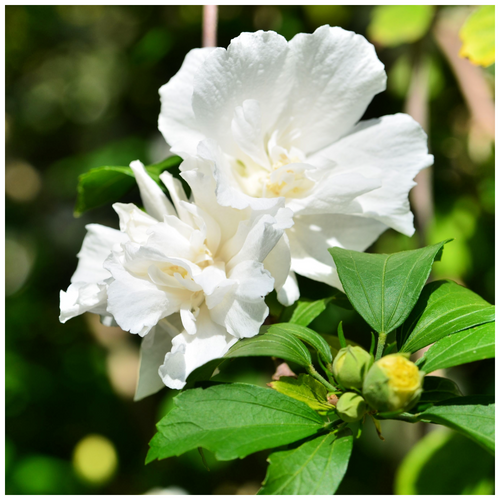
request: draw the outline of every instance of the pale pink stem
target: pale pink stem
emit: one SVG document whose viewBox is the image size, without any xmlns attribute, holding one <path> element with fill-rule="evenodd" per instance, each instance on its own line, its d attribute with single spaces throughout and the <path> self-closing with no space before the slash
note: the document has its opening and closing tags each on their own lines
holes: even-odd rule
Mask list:
<svg viewBox="0 0 500 500">
<path fill-rule="evenodd" d="M 217 47 L 217 27 L 218 7 L 215 5 L 204 5 L 203 8 L 203 26 L 202 47 Z"/>
</svg>

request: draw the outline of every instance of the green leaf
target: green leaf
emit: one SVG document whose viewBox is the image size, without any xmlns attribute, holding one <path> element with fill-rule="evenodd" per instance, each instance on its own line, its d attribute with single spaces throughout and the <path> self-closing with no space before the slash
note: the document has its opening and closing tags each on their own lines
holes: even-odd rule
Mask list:
<svg viewBox="0 0 500 500">
<path fill-rule="evenodd" d="M 419 369 L 427 373 L 433 372 L 434 370 L 448 368 L 471 362 L 495 357 L 495 323 L 491 322 L 466 330 L 451 335 L 440 340 L 430 347 L 423 357 L 418 360 L 417 365 Z"/>
<path fill-rule="evenodd" d="M 321 336 L 325 339 L 329 346 L 332 354 L 332 356 L 334 359 L 338 352 L 341 348 L 341 344 L 340 339 L 336 336 L 328 334 L 324 334 Z M 346 339 L 346 341 L 347 345 L 351 345 L 354 346 L 359 345 L 353 341 Z"/>
<path fill-rule="evenodd" d="M 269 456 L 268 460 L 270 464 L 262 487 L 258 494 L 263 495 L 329 495 L 334 494 L 341 482 L 346 472 L 353 445 L 353 435 L 337 437 L 333 434 L 328 434 L 311 440 L 292 450 L 275 452 Z"/>
<path fill-rule="evenodd" d="M 398 331 L 397 335 L 400 351 L 413 353 L 422 348 L 447 336 L 478 325 L 494 321 L 495 317 L 494 313 L 495 308 L 475 293 L 449 280 L 434 281 L 426 285 L 414 309 Z"/>
<path fill-rule="evenodd" d="M 469 59 L 472 63 L 486 67 L 492 65 L 495 61 L 495 5 L 485 5 L 480 7 L 470 15 L 463 26 L 460 31 L 460 37 L 463 43 L 460 52 L 460 56 Z"/>
<path fill-rule="evenodd" d="M 214 452 L 217 460 L 230 460 L 243 457 L 261 450 L 285 445 L 315 434 L 324 427 L 324 420 L 305 404 L 281 394 L 274 390 L 246 384 L 236 383 L 212 386 L 206 389 L 199 388 L 185 391 L 174 398 L 175 407 L 157 424 L 158 431 L 150 443 L 150 449 L 145 462 L 180 455 L 190 450 L 202 447 Z"/>
<path fill-rule="evenodd" d="M 332 354 L 329 345 L 321 335 L 306 327 L 288 323 L 280 323 L 270 326 L 267 331 L 267 334 L 272 334 L 279 333 L 292 335 L 313 347 L 322 357 L 325 362 L 330 363 L 333 361 Z"/>
<path fill-rule="evenodd" d="M 419 412 L 434 404 L 450 399 L 462 396 L 462 394 L 456 383 L 449 379 L 443 377 L 425 376 L 423 384 L 423 392 L 415 410 Z"/>
<path fill-rule="evenodd" d="M 429 421 L 449 427 L 467 436 L 488 450 L 493 453 L 495 448 L 494 434 L 495 432 L 495 404 L 470 404 L 474 399 L 465 397 L 447 400 L 441 405 L 434 405 L 418 415 L 419 420 Z"/>
<path fill-rule="evenodd" d="M 345 294 L 337 290 L 335 295 L 327 298 L 315 301 L 298 301 L 298 302 L 289 321 L 291 323 L 303 326 L 307 326 L 323 312 L 325 311 L 328 304 L 332 303 L 346 309 L 353 309 Z"/>
<path fill-rule="evenodd" d="M 480 495 L 493 494 L 494 488 L 494 457 L 472 441 L 461 435 L 442 428 L 433 431 L 422 438 L 408 453 L 401 464 L 397 472 L 395 482 L 395 495 Z"/>
<path fill-rule="evenodd" d="M 135 184 L 135 178 L 131 167 L 113 166 L 105 166 L 103 167 L 95 168 L 79 176 L 79 180 L 77 188 L 78 196 L 74 212 L 75 216 L 79 216 L 86 211 L 103 205 L 109 203 L 117 201 L 131 189 Z M 159 175 L 164 170 L 178 165 L 182 160 L 177 156 L 173 156 L 157 164 L 145 167 L 147 171 L 154 180 L 159 183 Z"/>
<path fill-rule="evenodd" d="M 257 356 L 272 356 L 284 359 L 298 364 L 305 367 L 310 366 L 312 362 L 310 353 L 306 346 L 294 336 L 288 333 L 279 331 L 260 334 L 251 338 L 247 338 L 240 340 L 225 354 L 224 358 L 246 357 Z"/>
<path fill-rule="evenodd" d="M 448 240 L 421 249 L 389 254 L 371 254 L 334 247 L 329 250 L 335 262 L 341 283 L 351 303 L 372 328 L 379 333 L 389 333 L 401 324 L 412 310 L 429 275 L 434 261 L 439 259 L 444 244 L 452 240 Z"/>
<path fill-rule="evenodd" d="M 412 43 L 420 39 L 426 34 L 430 27 L 434 14 L 435 6 L 425 5 L 381 5 L 373 8 L 372 13 L 372 19 L 367 29 L 368 38 L 376 44 L 387 47 L 394 47 L 406 43 Z"/>
<path fill-rule="evenodd" d="M 328 391 L 326 387 L 311 376 L 306 374 L 300 374 L 298 379 L 291 377 L 282 377 L 277 381 L 272 381 L 269 385 L 278 392 L 305 403 L 314 410 L 321 411 L 334 410 L 334 406 L 330 405 L 327 400 Z"/>
</svg>

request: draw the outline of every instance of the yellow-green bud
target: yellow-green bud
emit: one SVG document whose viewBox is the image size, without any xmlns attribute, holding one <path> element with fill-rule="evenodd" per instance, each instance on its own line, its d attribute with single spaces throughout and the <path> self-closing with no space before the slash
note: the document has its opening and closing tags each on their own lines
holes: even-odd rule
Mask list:
<svg viewBox="0 0 500 500">
<path fill-rule="evenodd" d="M 333 363 L 333 373 L 337 382 L 342 385 L 345 389 L 361 389 L 365 375 L 373 363 L 373 356 L 359 346 L 348 346 L 345 348 L 340 349 Z"/>
<path fill-rule="evenodd" d="M 412 362 L 404 354 L 390 354 L 375 362 L 368 372 L 365 378 L 362 391 L 367 403 L 375 409 L 381 412 L 391 412 L 409 410 L 418 400 L 422 392 L 423 380 L 424 374 L 418 370 L 417 366 Z"/>
<path fill-rule="evenodd" d="M 344 422 L 354 422 L 362 419 L 366 411 L 366 404 L 364 400 L 360 395 L 353 392 L 346 392 L 340 396 L 336 406 L 337 413 Z"/>
</svg>

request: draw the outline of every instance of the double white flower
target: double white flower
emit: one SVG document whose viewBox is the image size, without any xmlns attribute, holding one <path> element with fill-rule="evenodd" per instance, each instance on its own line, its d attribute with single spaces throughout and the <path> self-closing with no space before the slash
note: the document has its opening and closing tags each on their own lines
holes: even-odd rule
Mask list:
<svg viewBox="0 0 500 500">
<path fill-rule="evenodd" d="M 374 96 L 386 88 L 386 75 L 372 45 L 361 36 L 341 29 L 323 26 L 311 34 L 298 34 L 289 42 L 274 32 L 243 33 L 232 41 L 227 50 L 222 48 L 195 49 L 188 54 L 180 70 L 160 91 L 162 107 L 158 126 L 174 152 L 184 157 L 197 155 L 214 160 L 217 199 L 224 206 L 261 209 L 271 207 L 284 198 L 287 206 L 294 212 L 294 225 L 286 231 L 286 242 L 291 248 L 291 270 L 304 276 L 342 288 L 327 248 L 334 246 L 363 251 L 375 241 L 382 232 L 391 227 L 407 235 L 414 234 L 413 218 L 408 201 L 409 190 L 416 184 L 412 180 L 420 170 L 432 164 L 433 158 L 427 151 L 426 134 L 409 115 L 400 114 L 358 122 Z M 286 304 L 299 298 L 293 271 L 278 297 Z"/>
<path fill-rule="evenodd" d="M 192 189 L 193 202 L 188 202 L 179 181 L 166 172 L 161 177 L 173 201 L 173 205 L 138 162 L 131 163 L 147 214 L 131 204 L 114 204 L 120 219 L 120 231 L 91 224 L 79 255 L 79 264 L 67 292 L 61 292 L 61 322 L 89 310 L 142 337 L 140 377 L 136 398 L 144 397 L 165 386 L 182 389 L 190 372 L 208 361 L 223 355 L 238 338 L 255 336 L 268 313 L 264 298 L 274 287 L 282 304 L 291 304 L 300 296 L 294 272 L 342 288 L 327 248 L 336 246 L 363 251 L 389 226 L 409 236 L 415 231 L 407 197 L 416 173 L 433 162 L 427 151 L 426 136 L 418 124 L 407 115 L 399 114 L 362 122 L 358 122 L 374 96 L 385 89 L 386 75 L 372 45 L 359 35 L 323 25 L 313 34 L 299 34 L 289 42 L 274 32 L 243 33 L 225 49 L 195 49 L 188 54 L 179 72 L 160 91 L 162 103 L 159 127 L 174 152 L 183 157 L 182 175 Z"/>
<path fill-rule="evenodd" d="M 114 204 L 120 223 L 120 231 L 95 224 L 87 226 L 88 232 L 79 255 L 79 263 L 67 292 L 61 292 L 61 322 L 87 311 L 97 313 L 114 321 L 123 329 L 145 337 L 141 349 L 141 365 L 137 399 L 159 390 L 163 384 L 180 390 L 191 372 L 208 361 L 221 356 L 240 338 L 255 336 L 269 312 L 263 298 L 273 289 L 274 281 L 271 272 L 285 281 L 290 261 L 278 262 L 271 256 L 265 260 L 292 222 L 290 210 L 277 206 L 265 211 L 241 210 L 221 206 L 216 202 L 214 179 L 206 174 L 207 165 L 192 159 L 182 175 L 192 189 L 194 202 L 188 202 L 180 182 L 165 171 L 160 177 L 171 195 L 173 205 L 139 162 L 131 163 L 147 214 L 132 204 Z"/>
</svg>

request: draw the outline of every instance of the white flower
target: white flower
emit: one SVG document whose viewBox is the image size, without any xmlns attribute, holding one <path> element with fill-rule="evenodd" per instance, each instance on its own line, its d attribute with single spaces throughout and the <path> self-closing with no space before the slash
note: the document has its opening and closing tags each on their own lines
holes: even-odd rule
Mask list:
<svg viewBox="0 0 500 500">
<path fill-rule="evenodd" d="M 162 107 L 158 126 L 174 152 L 183 156 L 200 155 L 215 161 L 216 196 L 221 204 L 238 208 L 268 208 L 284 197 L 288 208 L 294 211 L 294 225 L 287 232 L 292 258 L 292 270 L 307 277 L 342 288 L 327 248 L 334 246 L 363 251 L 389 226 L 409 236 L 415 231 L 408 201 L 409 190 L 416 184 L 412 180 L 420 170 L 432 164 L 433 157 L 428 154 L 425 133 L 409 115 L 399 114 L 358 122 L 374 96 L 386 88 L 386 75 L 372 45 L 363 37 L 339 28 L 322 26 L 312 34 L 298 34 L 289 42 L 274 32 L 243 33 L 232 41 L 228 48 L 195 49 L 188 54 L 180 70 L 160 91 Z M 286 304 L 299 297 L 292 272 L 280 297 Z"/>
<path fill-rule="evenodd" d="M 67 292 L 61 291 L 61 322 L 88 311 L 100 314 L 123 329 L 145 337 L 141 349 L 140 379 L 136 395 L 136 400 L 159 390 L 163 383 L 171 388 L 182 389 L 190 372 L 210 360 L 222 356 L 239 338 L 255 336 L 269 312 L 263 298 L 273 289 L 275 280 L 284 282 L 289 271 L 290 257 L 286 252 L 273 259 L 278 242 L 292 223 L 290 210 L 278 206 L 267 211 L 241 210 L 221 206 L 216 202 L 214 181 L 207 166 L 202 161 L 191 159 L 188 171 L 182 174 L 192 189 L 195 203 L 188 202 L 180 182 L 165 171 L 160 177 L 170 193 L 173 205 L 159 187 L 148 175 L 140 162 L 131 163 L 147 214 L 132 204 L 114 204 L 120 223 L 120 231 L 95 224 L 87 226 L 88 232 L 79 255 L 79 263 Z"/>
</svg>

